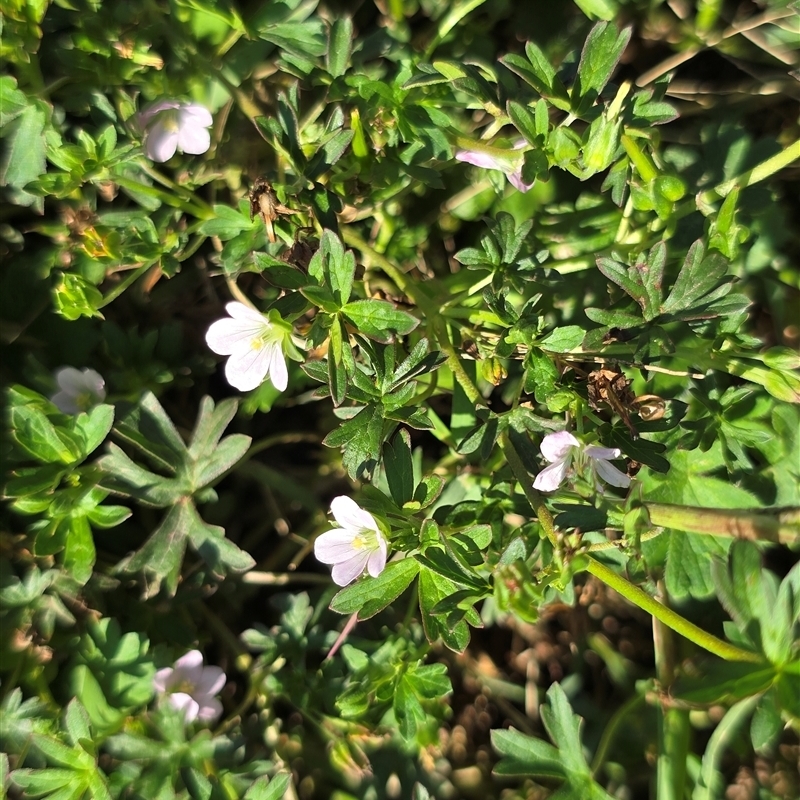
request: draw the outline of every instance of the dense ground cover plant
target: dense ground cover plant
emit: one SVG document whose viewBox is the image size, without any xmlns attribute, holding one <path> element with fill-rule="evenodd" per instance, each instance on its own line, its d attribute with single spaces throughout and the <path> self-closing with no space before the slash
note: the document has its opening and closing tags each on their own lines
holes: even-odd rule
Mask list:
<svg viewBox="0 0 800 800">
<path fill-rule="evenodd" d="M 800 717 L 800 378 L 798 374 L 798 15 L 792 2 L 613 0 L 513 3 L 502 0 L 420 0 L 416 2 L 7 0 L 3 5 L 1 88 L 2 292 L 6 426 L 0 571 L 0 778 L 10 797 L 274 800 L 281 798 L 786 798 L 797 796 Z"/>
</svg>

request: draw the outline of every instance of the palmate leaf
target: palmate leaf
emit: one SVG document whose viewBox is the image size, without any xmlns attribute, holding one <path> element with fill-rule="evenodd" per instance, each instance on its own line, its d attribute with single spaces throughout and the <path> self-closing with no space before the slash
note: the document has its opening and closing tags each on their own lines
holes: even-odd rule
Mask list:
<svg viewBox="0 0 800 800">
<path fill-rule="evenodd" d="M 140 452 L 166 476 L 139 465 L 120 446 L 109 444 L 109 453 L 97 462 L 104 474 L 102 486 L 112 492 L 136 498 L 141 504 L 157 507 L 169 507 L 169 511 L 144 545 L 117 565 L 117 571 L 128 574 L 142 574 L 145 579 L 145 597 L 154 596 L 164 587 L 170 596 L 176 591 L 185 550 L 188 545 L 203 558 L 212 576 L 220 578 L 229 572 L 242 572 L 254 566 L 253 558 L 226 539 L 222 528 L 206 524 L 199 515 L 193 499 L 240 460 L 249 447 L 251 438 L 237 433 L 223 438 L 224 431 L 236 413 L 237 401 L 230 399 L 216 405 L 208 396 L 202 399 L 197 420 L 188 447 L 183 441 L 169 417 L 153 394 L 149 393 L 118 424 L 115 433 L 126 443 Z"/>
<path fill-rule="evenodd" d="M 680 271 L 667 297 L 663 300 L 662 285 L 667 255 L 665 243 L 659 242 L 652 248 L 646 259 L 642 257 L 632 268 L 610 258 L 598 258 L 597 268 L 637 303 L 641 310 L 640 318 L 630 306 L 614 309 L 586 308 L 588 318 L 601 324 L 622 329 L 637 327 L 645 322 L 679 320 L 689 321 L 741 314 L 749 304 L 748 297 L 738 293 L 732 293 L 731 277 L 726 282 L 727 260 L 717 252 L 706 253 L 702 240 L 696 240 L 689 249 Z"/>
<path fill-rule="evenodd" d="M 593 779 L 592 772 L 585 759 L 580 736 L 580 718 L 574 714 L 565 693 L 559 683 L 554 683 L 547 692 L 547 702 L 541 709 L 542 718 L 553 745 L 513 730 L 505 731 L 495 730 L 491 732 L 493 746 L 503 757 L 493 770 L 497 775 L 528 775 L 564 780 L 562 786 L 554 796 L 568 800 L 611 800 L 611 796 Z"/>
</svg>

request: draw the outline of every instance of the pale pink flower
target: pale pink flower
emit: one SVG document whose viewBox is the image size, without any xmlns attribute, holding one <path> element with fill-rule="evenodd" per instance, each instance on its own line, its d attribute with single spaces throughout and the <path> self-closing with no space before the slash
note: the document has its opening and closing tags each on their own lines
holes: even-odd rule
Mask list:
<svg viewBox="0 0 800 800">
<path fill-rule="evenodd" d="M 206 343 L 216 354 L 229 356 L 225 369 L 226 378 L 231 385 L 241 391 L 247 391 L 257 388 L 268 376 L 276 390 L 285 391 L 288 383 L 288 372 L 283 350 L 284 343 L 291 335 L 292 326 L 283 321 L 274 310 L 268 317 L 240 302 L 232 302 L 225 305 L 229 317 L 212 323 L 206 335 Z"/>
<path fill-rule="evenodd" d="M 184 103 L 174 100 L 160 100 L 138 114 L 139 125 L 145 130 L 143 145 L 146 156 L 155 162 L 166 162 L 175 154 L 176 149 L 184 153 L 196 155 L 204 153 L 210 148 L 210 134 L 208 129 L 213 123 L 212 115 L 206 108 L 198 104 Z"/>
<path fill-rule="evenodd" d="M 214 721 L 223 711 L 220 700 L 216 697 L 226 683 L 226 676 L 222 669 L 216 666 L 203 667 L 203 655 L 197 650 L 192 650 L 177 660 L 172 668 L 165 668 L 157 671 L 152 682 L 157 694 L 165 696 L 172 707 L 184 713 L 186 722 L 192 722 L 197 719 L 204 722 Z"/>
<path fill-rule="evenodd" d="M 588 466 L 594 477 L 598 476 L 611 485 L 626 489 L 630 484 L 630 478 L 610 463 L 610 459 L 615 459 L 621 457 L 621 451 L 617 448 L 609 448 L 592 445 L 585 446 L 572 434 L 566 431 L 547 434 L 543 439 L 540 448 L 542 455 L 549 464 L 536 477 L 533 487 L 541 492 L 552 492 L 558 489 L 564 481 L 570 469 L 573 459 L 577 459 L 581 466 Z"/>
<path fill-rule="evenodd" d="M 495 155 L 487 150 L 461 150 L 455 153 L 455 159 L 482 168 L 502 171 L 506 176 L 511 184 L 521 192 L 528 192 L 534 184 L 526 184 L 522 178 L 523 155 L 514 158 L 510 151 L 508 156 Z M 519 150 L 526 145 L 525 141 L 520 140 L 513 146 L 513 150 Z"/>
<path fill-rule="evenodd" d="M 87 411 L 97 404 L 102 403 L 106 396 L 105 383 L 101 375 L 93 369 L 87 369 L 79 370 L 73 367 L 61 367 L 53 374 L 60 391 L 52 395 L 50 399 L 62 413 L 75 415 Z"/>
<path fill-rule="evenodd" d="M 317 559 L 323 563 L 333 565 L 332 578 L 338 586 L 345 586 L 351 583 L 366 570 L 373 577 L 377 577 L 385 568 L 388 545 L 373 515 L 361 508 L 348 496 L 338 496 L 331 502 L 331 511 L 339 527 L 322 534 L 315 541 L 314 552 Z"/>
</svg>

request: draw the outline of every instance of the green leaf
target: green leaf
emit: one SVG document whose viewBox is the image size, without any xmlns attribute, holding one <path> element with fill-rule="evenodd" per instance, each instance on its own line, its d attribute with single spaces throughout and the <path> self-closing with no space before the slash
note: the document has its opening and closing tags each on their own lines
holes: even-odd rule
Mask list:
<svg viewBox="0 0 800 800">
<path fill-rule="evenodd" d="M 144 545 L 117 565 L 116 571 L 131 574 L 142 573 L 144 580 L 144 597 L 148 598 L 157 595 L 163 584 L 168 595 L 174 595 L 177 587 L 180 570 L 187 543 L 188 531 L 192 521 L 186 502 L 179 502 L 171 508 Z"/>
<path fill-rule="evenodd" d="M 344 154 L 354 137 L 354 131 L 350 129 L 341 129 L 329 136 L 321 145 L 303 173 L 309 180 L 314 181 L 329 170 Z"/>
<path fill-rule="evenodd" d="M 26 106 L 4 130 L 5 148 L 0 167 L 0 185 L 10 187 L 15 190 L 13 194 L 16 204 L 24 206 L 32 206 L 41 214 L 44 207 L 44 200 L 24 190 L 25 186 L 40 177 L 46 170 L 45 128 L 48 115 L 45 104 L 41 102 L 35 102 Z"/>
<path fill-rule="evenodd" d="M 340 17 L 334 21 L 329 30 L 328 41 L 328 49 L 326 57 L 327 72 L 334 78 L 344 75 L 348 67 L 352 47 L 353 31 L 352 20 L 348 17 Z"/>
<path fill-rule="evenodd" d="M 738 730 L 752 714 L 757 698 L 748 698 L 741 701 L 729 709 L 711 736 L 702 759 L 701 769 L 692 796 L 692 800 L 714 800 L 721 795 L 725 785 L 725 781 L 720 769 L 722 758 L 726 749 L 732 744 Z"/>
<path fill-rule="evenodd" d="M 452 686 L 447 673 L 446 665 L 439 663 L 434 664 L 418 666 L 409 670 L 407 674 L 407 680 L 412 683 L 415 693 L 421 698 L 431 700 L 439 699 L 452 692 Z"/>
<path fill-rule="evenodd" d="M 750 731 L 753 747 L 760 755 L 770 755 L 778 740 L 783 727 L 783 721 L 776 700 L 775 692 L 769 690 L 761 698 L 752 719 Z"/>
<path fill-rule="evenodd" d="M 74 418 L 73 429 L 83 440 L 83 457 L 87 456 L 99 447 L 106 438 L 111 430 L 113 424 L 115 411 L 114 406 L 107 404 L 102 404 L 94 407 L 88 412 L 80 413 Z"/>
<path fill-rule="evenodd" d="M 213 210 L 215 214 L 215 218 L 203 220 L 199 227 L 199 232 L 206 236 L 215 236 L 224 242 L 232 239 L 245 230 L 258 229 L 264 224 L 258 219 L 252 220 L 239 209 L 224 205 L 214 205 Z"/>
<path fill-rule="evenodd" d="M 543 350 L 559 353 L 568 353 L 580 349 L 582 343 L 585 336 L 585 332 L 582 327 L 575 325 L 557 327 L 552 331 L 543 339 L 539 343 Z"/>
<path fill-rule="evenodd" d="M 378 613 L 390 604 L 405 591 L 419 572 L 419 564 L 412 558 L 406 558 L 399 561 L 389 563 L 377 578 L 367 577 L 339 591 L 334 597 L 330 605 L 331 610 L 343 614 L 351 614 L 358 611 L 360 619 L 366 619 Z"/>
<path fill-rule="evenodd" d="M 344 347 L 349 347 L 349 342 L 345 343 L 342 323 L 338 317 L 334 317 L 331 323 L 329 348 L 327 361 L 328 371 L 328 385 L 332 400 L 335 407 L 340 406 L 346 397 L 348 386 L 348 378 L 343 355 Z"/>
<path fill-rule="evenodd" d="M 585 143 L 583 149 L 583 158 L 586 168 L 594 173 L 607 169 L 614 162 L 619 145 L 619 140 L 621 125 L 619 120 L 610 119 L 604 114 L 593 121 L 585 133 Z"/>
<path fill-rule="evenodd" d="M 260 38 L 273 43 L 279 47 L 302 56 L 320 57 L 326 53 L 327 44 L 321 20 L 314 19 L 301 22 L 281 22 L 258 30 Z"/>
<path fill-rule="evenodd" d="M 727 262 L 721 254 L 712 251 L 706 256 L 702 240 L 696 240 L 690 248 L 676 281 L 661 308 L 662 314 L 672 314 L 691 308 L 720 283 L 727 273 Z"/>
<path fill-rule="evenodd" d="M 44 412 L 30 404 L 12 406 L 10 415 L 12 434 L 16 442 L 27 452 L 35 458 L 45 463 L 59 462 L 65 464 L 73 463 L 81 458 L 81 451 L 72 440 L 65 435 L 61 435 Z"/>
<path fill-rule="evenodd" d="M 76 515 L 71 517 L 63 553 L 63 564 L 68 573 L 81 585 L 85 585 L 91 576 L 96 559 L 96 551 L 93 536 L 86 516 Z"/>
<path fill-rule="evenodd" d="M 467 623 L 462 619 L 452 626 L 448 623 L 447 618 L 433 613 L 434 608 L 446 597 L 452 594 L 458 588 L 454 582 L 424 566 L 420 566 L 419 583 L 419 598 L 422 621 L 426 636 L 431 643 L 441 640 L 450 649 L 459 653 L 463 652 L 469 643 L 470 635 Z"/>
<path fill-rule="evenodd" d="M 565 693 L 559 683 L 553 683 L 547 692 L 547 702 L 541 709 L 542 720 L 550 737 L 559 750 L 564 770 L 572 778 L 582 773 L 588 776 L 589 770 L 583 755 L 580 733 L 581 718 L 574 714 Z"/>
<path fill-rule="evenodd" d="M 323 444 L 330 447 L 341 447 L 343 451 L 343 463 L 352 479 L 367 475 L 371 475 L 379 463 L 383 438 L 384 420 L 382 409 L 374 404 L 361 409 L 352 419 L 346 421 L 323 440 Z"/>
<path fill-rule="evenodd" d="M 511 729 L 509 730 L 491 730 L 491 739 L 493 747 L 503 758 L 495 765 L 493 772 L 498 775 L 520 776 L 525 775 L 547 778 L 565 778 L 565 770 L 557 748 L 546 742 Z"/>
<path fill-rule="evenodd" d="M 326 284 L 339 308 L 343 307 L 350 298 L 356 266 L 354 253 L 350 250 L 345 252 L 342 242 L 334 232 L 326 229 L 321 236 L 319 248 L 313 257 L 309 265 L 309 274 Z"/>
<path fill-rule="evenodd" d="M 388 442 L 384 445 L 383 460 L 387 481 L 392 498 L 397 505 L 402 507 L 405 503 L 413 499 L 417 484 L 414 478 L 414 474 L 410 435 L 406 429 L 401 428 L 395 436 L 392 442 Z"/>
<path fill-rule="evenodd" d="M 619 8 L 618 0 L 575 0 L 576 4 L 590 19 L 598 19 L 610 21 L 615 18 Z"/>
<path fill-rule="evenodd" d="M 711 536 L 675 531 L 669 531 L 669 547 L 667 556 L 665 580 L 668 594 L 677 600 L 689 597 L 700 599 L 706 599 L 714 593 L 714 584 L 711 572 L 711 565 L 715 556 L 725 556 L 731 541 Z"/>
<path fill-rule="evenodd" d="M 47 794 L 51 797 L 60 789 L 66 789 L 71 792 L 73 797 L 79 798 L 85 791 L 85 786 L 80 780 L 76 780 L 76 771 L 72 769 L 43 769 L 22 769 L 14 770 L 11 774 L 11 780 L 21 789 L 28 792 L 28 796 L 39 796 Z M 60 797 L 68 797 L 61 792 Z"/>
<path fill-rule="evenodd" d="M 77 698 L 73 698 L 68 704 L 64 714 L 64 722 L 70 742 L 74 746 L 80 746 L 82 740 L 91 745 L 92 741 L 92 737 L 89 718 L 83 706 Z"/>
<path fill-rule="evenodd" d="M 528 142 L 534 147 L 541 146 L 542 142 L 536 124 L 536 120 L 534 115 L 529 108 L 513 100 L 507 103 L 507 110 L 510 117 L 516 128 Z"/>
<path fill-rule="evenodd" d="M 0 129 L 4 127 L 15 118 L 22 114 L 28 104 L 28 100 L 25 94 L 17 89 L 17 83 L 16 79 L 8 75 L 0 76 Z"/>
<path fill-rule="evenodd" d="M 397 683 L 392 700 L 393 709 L 398 725 L 398 730 L 401 736 L 407 741 L 414 739 L 419 728 L 425 724 L 426 714 L 421 704 L 407 678 L 403 676 Z"/>
<path fill-rule="evenodd" d="M 509 54 L 499 59 L 503 64 L 533 87 L 538 93 L 547 98 L 558 108 L 565 111 L 569 109 L 569 101 L 567 91 L 557 76 L 555 69 L 540 48 L 534 43 L 530 41 L 526 43 L 527 59 L 515 54 Z"/>
<path fill-rule="evenodd" d="M 405 335 L 414 330 L 419 324 L 419 319 L 406 312 L 397 309 L 387 301 L 372 299 L 350 302 L 343 306 L 342 312 L 353 325 L 362 333 L 381 342 L 390 342 L 394 340 L 396 334 Z"/>
<path fill-rule="evenodd" d="M 291 782 L 291 775 L 287 773 L 278 773 L 270 779 L 264 776 L 255 781 L 249 788 L 244 796 L 244 800 L 280 800 L 284 797 Z"/>
<path fill-rule="evenodd" d="M 303 288 L 309 284 L 309 277 L 299 269 L 264 252 L 254 252 L 252 255 L 254 263 L 265 279 L 272 284 L 280 288 L 292 290 Z"/>
<path fill-rule="evenodd" d="M 575 113 L 583 114 L 590 108 L 611 77 L 631 36 L 632 28 L 627 28 L 620 32 L 614 25 L 608 22 L 600 22 L 591 29 L 582 51 L 575 83 L 572 92 L 572 100 Z"/>
</svg>

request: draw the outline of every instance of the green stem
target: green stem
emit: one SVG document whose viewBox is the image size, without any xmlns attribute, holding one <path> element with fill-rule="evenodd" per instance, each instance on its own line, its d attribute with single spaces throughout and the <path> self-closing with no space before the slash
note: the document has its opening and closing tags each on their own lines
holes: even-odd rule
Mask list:
<svg viewBox="0 0 800 800">
<path fill-rule="evenodd" d="M 659 752 L 657 761 L 656 794 L 657 800 L 681 800 L 685 797 L 686 761 L 689 750 L 691 729 L 688 709 L 667 708 L 659 710 Z"/>
<path fill-rule="evenodd" d="M 637 586 L 631 583 L 608 567 L 588 556 L 587 571 L 605 583 L 629 601 L 653 616 L 665 625 L 699 646 L 724 659 L 734 661 L 760 662 L 761 658 L 757 654 L 740 649 L 708 633 L 660 603 Z M 553 518 L 541 495 L 534 490 L 529 476 L 507 433 L 505 431 L 501 439 L 506 458 L 531 505 L 547 537 L 554 545 L 558 545 L 558 537 Z"/>
<path fill-rule="evenodd" d="M 698 199 L 698 206 L 703 204 L 712 202 L 719 197 L 723 198 L 736 188 L 742 189 L 764 180 L 800 158 L 800 140 L 797 140 L 782 151 L 736 177 L 722 183 L 712 189 L 702 193 Z"/>
<path fill-rule="evenodd" d="M 425 292 L 394 264 L 371 246 L 350 228 L 342 227 L 341 232 L 343 241 L 362 252 L 375 266 L 379 267 L 420 310 L 435 332 L 438 345 L 447 357 L 447 363 L 455 378 L 461 386 L 470 402 L 483 405 L 483 399 L 479 391 L 465 370 L 457 352 L 450 339 L 447 325 L 442 317 L 440 308 L 436 304 Z"/>
<path fill-rule="evenodd" d="M 637 586 L 622 577 L 605 565 L 593 559 L 590 559 L 587 571 L 602 581 L 628 600 L 656 618 L 665 625 L 699 646 L 723 659 L 733 661 L 760 662 L 761 658 L 756 654 L 736 647 L 708 633 L 660 603 Z"/>
<path fill-rule="evenodd" d="M 591 764 L 592 773 L 595 779 L 606 758 L 611 744 L 623 720 L 645 700 L 645 696 L 643 695 L 635 695 L 618 708 L 605 728 Z"/>
<path fill-rule="evenodd" d="M 654 503 L 645 503 L 651 524 L 655 526 L 708 535 L 727 536 L 754 541 L 767 541 L 786 544 L 794 543 L 800 536 L 800 508 L 786 508 L 766 509 L 761 513 L 749 510 L 723 510 Z"/>
<path fill-rule="evenodd" d="M 717 792 L 721 789 L 718 785 L 721 780 L 718 768 L 723 755 L 728 746 L 732 743 L 741 726 L 752 713 L 761 698 L 760 694 L 741 700 L 730 708 L 711 736 L 702 759 L 702 766 L 693 797 L 699 800 L 712 800 L 720 796 Z"/>
<path fill-rule="evenodd" d="M 658 753 L 656 778 L 657 800 L 683 800 L 686 777 L 686 761 L 689 749 L 690 728 L 688 709 L 668 707 L 663 704 L 658 709 Z M 653 634 L 657 677 L 662 693 L 669 693 L 675 678 L 676 667 L 679 661 L 677 640 L 672 631 L 655 617 L 653 623 Z M 666 607 L 667 597 L 663 581 L 658 581 L 659 600 Z"/>
<path fill-rule="evenodd" d="M 109 304 L 130 287 L 136 280 L 147 272 L 156 262 L 154 261 L 149 261 L 129 272 L 125 278 L 105 295 L 97 307 L 99 309 Z"/>
</svg>

